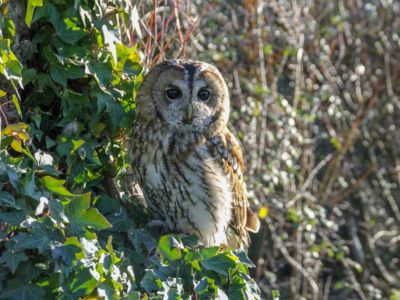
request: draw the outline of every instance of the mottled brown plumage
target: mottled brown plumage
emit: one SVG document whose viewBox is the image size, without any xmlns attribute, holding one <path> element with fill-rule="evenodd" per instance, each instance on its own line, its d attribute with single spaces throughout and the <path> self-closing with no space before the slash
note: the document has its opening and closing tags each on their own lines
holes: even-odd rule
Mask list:
<svg viewBox="0 0 400 300">
<path fill-rule="evenodd" d="M 227 244 L 236 247 L 245 247 L 248 243 L 248 231 L 258 232 L 259 221 L 249 208 L 243 177 L 244 166 L 241 149 L 237 140 L 227 127 L 230 103 L 227 86 L 220 72 L 214 67 L 206 63 L 186 60 L 164 61 L 152 68 L 143 83 L 137 98 L 138 117 L 131 141 L 132 165 L 136 177 L 145 196 L 148 207 L 155 220 L 162 220 L 170 231 L 196 234 L 205 245 Z"/>
</svg>

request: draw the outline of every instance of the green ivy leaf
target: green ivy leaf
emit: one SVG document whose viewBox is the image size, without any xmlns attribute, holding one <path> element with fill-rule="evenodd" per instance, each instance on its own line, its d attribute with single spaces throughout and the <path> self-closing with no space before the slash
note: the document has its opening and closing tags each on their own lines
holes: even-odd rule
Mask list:
<svg viewBox="0 0 400 300">
<path fill-rule="evenodd" d="M 85 226 L 89 226 L 99 230 L 106 229 L 111 227 L 111 225 L 104 216 L 100 214 L 96 208 L 89 208 L 90 200 L 90 193 L 86 193 L 75 197 L 66 205 L 65 210 L 66 215 L 73 226 L 79 230 L 84 230 Z"/>
<path fill-rule="evenodd" d="M 40 232 L 35 232 L 31 234 L 23 232 L 18 234 L 12 239 L 15 243 L 13 247 L 14 250 L 34 249 L 38 248 L 39 252 L 43 252 L 45 250 L 49 248 L 50 237 L 45 233 L 47 232 L 42 232 L 38 231 Z"/>
<path fill-rule="evenodd" d="M 14 211 L 12 212 L 0 212 L 0 219 L 1 221 L 11 225 L 19 225 L 26 219 L 27 213 L 23 211 Z"/>
<path fill-rule="evenodd" d="M 38 191 L 35 180 L 35 177 L 33 172 L 31 172 L 23 178 L 20 182 L 19 188 L 19 192 L 23 195 L 24 195 L 39 201 L 40 198 L 42 194 Z"/>
<path fill-rule="evenodd" d="M 222 275 L 227 276 L 230 269 L 234 269 L 236 266 L 236 261 L 235 260 L 232 256 L 222 253 L 215 256 L 202 260 L 200 263 L 205 269 L 213 271 Z"/>
<path fill-rule="evenodd" d="M 218 292 L 218 287 L 216 286 L 214 281 L 213 279 L 208 277 L 205 277 L 201 279 L 201 280 L 195 287 L 195 289 L 196 293 L 200 295 L 202 300 L 203 299 L 212 299 L 216 297 Z"/>
<path fill-rule="evenodd" d="M 160 291 L 163 289 L 163 285 L 161 280 L 158 277 L 153 270 L 147 270 L 141 283 L 142 286 L 147 293 L 151 293 L 155 292 Z"/>
<path fill-rule="evenodd" d="M 1 294 L 1 298 L 10 298 L 14 300 L 40 300 L 44 298 L 45 293 L 44 289 L 40 287 L 33 284 L 29 284 L 23 283 L 21 282 L 19 286 L 14 287 L 10 287 L 3 290 Z"/>
<path fill-rule="evenodd" d="M 25 253 L 21 252 L 16 252 L 12 250 L 8 250 L 3 252 L 2 256 L 0 258 L 0 262 L 5 263 L 6 263 L 12 273 L 14 274 L 20 263 L 28 260 L 28 258 Z"/>
<path fill-rule="evenodd" d="M 176 260 L 181 258 L 182 254 L 180 248 L 184 248 L 181 242 L 177 240 L 174 236 L 170 235 L 163 235 L 159 241 L 158 248 L 159 250 L 166 259 L 171 260 Z"/>
<path fill-rule="evenodd" d="M 35 7 L 38 7 L 43 6 L 43 1 L 41 0 L 28 0 L 26 12 L 25 19 L 25 21 L 28 27 L 30 27 L 32 20 Z"/>
<path fill-rule="evenodd" d="M 85 36 L 87 33 L 79 27 L 73 19 L 67 18 L 63 19 L 60 15 L 56 8 L 51 4 L 47 4 L 43 13 L 44 16 L 48 16 L 50 22 L 53 26 L 55 30 L 58 37 L 63 41 L 68 44 L 73 45 Z"/>
<path fill-rule="evenodd" d="M 22 117 L 22 112 L 20 107 L 19 100 L 18 100 L 16 95 L 14 93 L 12 96 L 12 101 L 20 117 Z"/>
<path fill-rule="evenodd" d="M 52 192 L 59 195 L 64 196 L 70 197 L 75 195 L 70 192 L 63 186 L 65 182 L 65 180 L 59 180 L 54 178 L 50 176 L 44 176 L 41 180 L 45 188 L 51 192 Z"/>
<path fill-rule="evenodd" d="M 59 66 L 55 64 L 52 64 L 50 67 L 50 75 L 53 80 L 65 87 L 67 86 L 67 76 L 64 68 Z"/>
<path fill-rule="evenodd" d="M 250 260 L 245 251 L 241 250 L 237 250 L 239 251 L 235 251 L 234 253 L 239 259 L 240 263 L 241 263 L 251 268 L 253 268 L 255 267 L 254 263 Z"/>
<path fill-rule="evenodd" d="M 15 25 L 13 21 L 10 18 L 6 17 L 5 16 L 4 25 L 4 34 L 3 38 L 10 39 L 12 39 L 14 37 L 15 33 Z"/>
<path fill-rule="evenodd" d="M 10 207 L 15 207 L 16 205 L 14 197 L 9 193 L 5 191 L 1 191 L 0 194 L 0 202 L 1 206 Z"/>
<path fill-rule="evenodd" d="M 90 226 L 94 228 L 99 230 L 111 228 L 111 225 L 104 216 L 100 214 L 98 210 L 95 208 L 88 208 L 79 218 L 75 219 L 75 223 L 80 225 L 81 226 Z"/>
<path fill-rule="evenodd" d="M 68 288 L 70 292 L 71 292 L 76 296 L 84 296 L 90 294 L 98 284 L 97 280 L 92 275 L 89 269 L 82 269 L 84 270 L 78 272 L 74 277 L 71 283 Z"/>
</svg>

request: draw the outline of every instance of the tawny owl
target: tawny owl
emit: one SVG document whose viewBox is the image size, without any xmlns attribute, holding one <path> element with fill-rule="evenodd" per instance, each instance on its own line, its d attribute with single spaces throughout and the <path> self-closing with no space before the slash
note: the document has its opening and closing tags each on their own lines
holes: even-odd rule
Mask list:
<svg viewBox="0 0 400 300">
<path fill-rule="evenodd" d="M 162 220 L 170 231 L 194 234 L 206 245 L 216 245 L 225 244 L 235 247 L 245 247 L 248 243 L 248 231 L 257 232 L 259 228 L 259 221 L 256 215 L 250 210 L 243 179 L 244 168 L 241 149 L 237 139 L 227 127 L 230 109 L 230 102 L 227 86 L 220 72 L 213 66 L 205 62 L 186 60 L 171 60 L 162 62 L 151 69 L 143 82 L 137 97 L 137 124 L 134 129 L 131 144 L 132 166 L 136 177 L 143 192 L 149 209 L 154 219 Z"/>
</svg>

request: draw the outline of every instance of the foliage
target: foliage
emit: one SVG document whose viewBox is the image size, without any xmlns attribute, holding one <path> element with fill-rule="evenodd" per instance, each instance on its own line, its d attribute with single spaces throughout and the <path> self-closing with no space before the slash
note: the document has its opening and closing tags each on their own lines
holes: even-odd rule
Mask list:
<svg viewBox="0 0 400 300">
<path fill-rule="evenodd" d="M 194 296 L 201 299 L 226 296 L 232 299 L 260 299 L 258 287 L 250 277 L 248 268 L 254 266 L 244 252 L 230 249 L 201 247 L 194 238 L 167 235 L 160 238 L 144 225 L 148 221 L 142 206 L 123 190 L 114 188 L 113 178 L 119 188 L 129 165 L 125 147 L 125 140 L 134 121 L 135 96 L 142 79 L 143 68 L 138 48 L 128 46 L 120 41 L 130 39 L 129 28 L 135 7 L 120 1 L 55 1 L 28 1 L 25 22 L 29 27 L 25 55 L 18 59 L 13 50 L 13 43 L 22 41 L 16 35 L 15 25 L 8 13 L 9 2 L 1 0 L 0 74 L 10 81 L 14 88 L 13 92 L 0 91 L 0 97 L 11 96 L 14 104 L 22 117 L 22 121 L 5 126 L 1 131 L 0 174 L 0 299 L 32 299 L 55 298 L 70 299 L 93 297 L 139 299 L 186 299 Z"/>
</svg>

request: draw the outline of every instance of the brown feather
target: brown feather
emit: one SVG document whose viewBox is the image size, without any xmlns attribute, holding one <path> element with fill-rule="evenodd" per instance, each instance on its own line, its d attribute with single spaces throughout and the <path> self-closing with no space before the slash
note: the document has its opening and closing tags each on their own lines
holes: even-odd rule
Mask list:
<svg viewBox="0 0 400 300">
<path fill-rule="evenodd" d="M 232 217 L 229 225 L 234 235 L 229 238 L 234 247 L 235 246 L 243 247 L 248 245 L 249 239 L 247 231 L 256 232 L 259 230 L 259 221 L 257 217 L 250 209 L 244 182 L 243 181 L 243 176 L 244 166 L 242 152 L 240 145 L 233 134 L 226 127 L 225 130 L 219 134 L 211 138 L 210 148 L 212 153 L 214 153 L 216 160 L 221 162 L 224 172 L 228 175 L 232 191 L 233 204 L 232 207 Z"/>
</svg>

